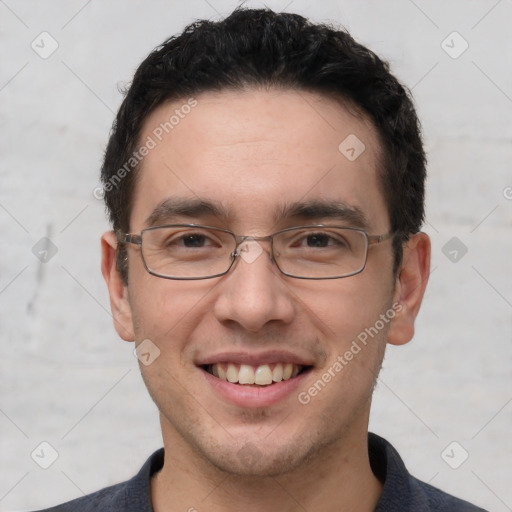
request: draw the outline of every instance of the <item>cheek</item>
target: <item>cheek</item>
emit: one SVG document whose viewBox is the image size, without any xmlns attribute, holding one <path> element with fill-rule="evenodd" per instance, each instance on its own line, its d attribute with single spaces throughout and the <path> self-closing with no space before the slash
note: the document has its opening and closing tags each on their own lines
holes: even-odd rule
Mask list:
<svg viewBox="0 0 512 512">
<path fill-rule="evenodd" d="M 142 275 L 137 279 L 133 279 L 130 289 L 131 305 L 134 322 L 134 328 L 137 340 L 150 339 L 163 351 L 172 347 L 173 352 L 178 352 L 186 342 L 187 335 L 199 323 L 198 316 L 203 315 L 213 283 L 204 281 L 188 281 L 184 282 L 168 280 L 153 276 L 144 271 L 146 275 Z"/>
<path fill-rule="evenodd" d="M 324 365 L 318 370 L 317 379 L 326 382 L 326 392 L 319 392 L 317 387 L 323 388 L 321 383 L 304 390 L 307 397 L 318 396 L 318 407 L 331 407 L 333 401 L 348 411 L 365 405 L 370 397 L 377 377 L 385 350 L 388 330 L 395 313 L 392 307 L 392 292 L 391 287 L 378 286 L 374 281 L 367 285 L 363 281 L 359 282 L 355 277 L 353 283 L 346 282 L 318 292 L 306 305 L 311 312 L 308 316 L 316 322 L 317 329 L 322 329 L 325 336 L 322 342 L 327 355 Z"/>
<path fill-rule="evenodd" d="M 327 338 L 340 349 L 367 328 L 373 326 L 381 314 L 386 312 L 391 306 L 393 289 L 389 282 L 383 283 L 383 278 L 370 275 L 366 270 L 362 274 L 339 280 L 325 281 L 320 287 L 317 281 L 304 285 L 302 289 L 295 292 L 303 300 L 305 312 Z"/>
</svg>

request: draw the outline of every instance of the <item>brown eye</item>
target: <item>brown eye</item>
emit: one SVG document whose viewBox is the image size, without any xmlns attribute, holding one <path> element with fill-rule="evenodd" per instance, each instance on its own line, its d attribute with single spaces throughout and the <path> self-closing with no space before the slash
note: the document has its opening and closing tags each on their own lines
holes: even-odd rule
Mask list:
<svg viewBox="0 0 512 512">
<path fill-rule="evenodd" d="M 314 235 L 309 235 L 306 239 L 306 243 L 308 247 L 325 247 L 332 244 L 332 238 L 329 236 L 325 234 L 312 234 Z"/>
<path fill-rule="evenodd" d="M 184 236 L 181 239 L 182 244 L 186 247 L 192 248 L 197 247 L 204 247 L 207 242 L 207 238 L 203 235 L 197 234 L 192 234 Z"/>
</svg>

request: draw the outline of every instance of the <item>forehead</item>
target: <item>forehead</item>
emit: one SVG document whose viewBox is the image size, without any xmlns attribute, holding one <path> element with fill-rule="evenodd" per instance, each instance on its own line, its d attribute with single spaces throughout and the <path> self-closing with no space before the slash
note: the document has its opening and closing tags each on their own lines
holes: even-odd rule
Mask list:
<svg viewBox="0 0 512 512">
<path fill-rule="evenodd" d="M 249 89 L 244 91 L 209 92 L 160 106 L 145 121 L 139 143 L 150 147 L 141 163 L 132 207 L 130 228 L 142 229 L 162 203 L 194 201 L 218 205 L 223 213 L 223 221 L 235 229 L 266 231 L 280 222 L 277 212 L 281 212 L 284 217 L 299 204 L 340 203 L 363 214 L 371 229 L 387 229 L 387 212 L 381 192 L 377 173 L 380 151 L 377 133 L 371 122 L 352 108 L 332 98 L 306 91 Z"/>
</svg>

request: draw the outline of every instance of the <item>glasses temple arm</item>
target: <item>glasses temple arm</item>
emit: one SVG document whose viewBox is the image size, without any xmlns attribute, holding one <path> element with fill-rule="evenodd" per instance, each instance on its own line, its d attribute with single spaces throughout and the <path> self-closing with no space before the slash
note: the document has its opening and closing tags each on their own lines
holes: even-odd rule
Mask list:
<svg viewBox="0 0 512 512">
<path fill-rule="evenodd" d="M 140 235 L 132 234 L 124 234 L 121 238 L 121 242 L 135 244 L 140 246 L 142 242 L 142 238 Z"/>
</svg>

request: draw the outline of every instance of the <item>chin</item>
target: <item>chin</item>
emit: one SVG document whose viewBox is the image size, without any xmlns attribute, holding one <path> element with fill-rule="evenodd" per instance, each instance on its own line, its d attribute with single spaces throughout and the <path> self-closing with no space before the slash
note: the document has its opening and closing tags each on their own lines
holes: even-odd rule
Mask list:
<svg viewBox="0 0 512 512">
<path fill-rule="evenodd" d="M 232 453 L 228 455 L 210 458 L 210 462 L 223 472 L 240 477 L 276 477 L 290 472 L 301 466 L 303 459 L 295 454 L 276 457 L 275 453 L 271 455 L 256 452 L 256 458 L 252 449 L 247 451 L 241 456 Z"/>
<path fill-rule="evenodd" d="M 262 442 L 248 441 L 235 448 L 231 445 L 218 446 L 215 450 L 202 450 L 203 457 L 211 464 L 225 473 L 242 477 L 274 477 L 292 472 L 308 462 L 313 458 L 313 454 L 318 452 L 318 447 L 305 445 L 305 438 L 293 442 L 274 444 Z"/>
</svg>

